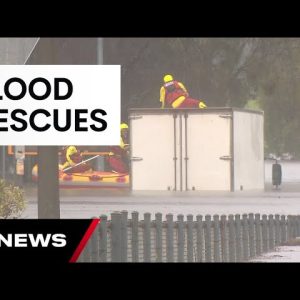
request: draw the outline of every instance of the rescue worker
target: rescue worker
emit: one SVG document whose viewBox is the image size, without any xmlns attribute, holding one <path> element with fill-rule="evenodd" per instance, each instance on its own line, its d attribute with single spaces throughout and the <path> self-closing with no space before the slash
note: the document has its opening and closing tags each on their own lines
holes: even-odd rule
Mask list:
<svg viewBox="0 0 300 300">
<path fill-rule="evenodd" d="M 172 75 L 165 75 L 163 79 L 164 83 L 160 90 L 160 102 L 162 103 L 161 108 L 198 108 L 202 109 L 207 107 L 203 100 L 198 100 L 190 98 L 186 88 L 182 83 L 175 80 Z"/>
<path fill-rule="evenodd" d="M 120 146 L 115 146 L 111 147 L 110 151 L 111 151 L 109 156 L 107 156 L 107 161 L 111 170 L 111 171 L 119 173 L 128 173 L 129 171 L 129 128 L 127 124 L 123 122 L 120 126 L 121 134 L 120 142 Z"/>
<path fill-rule="evenodd" d="M 90 166 L 85 163 L 80 164 L 83 160 L 79 150 L 74 146 L 67 146 L 63 149 L 62 156 L 62 165 L 60 166 L 60 170 L 64 171 L 64 169 L 71 167 L 73 167 L 65 172 L 67 173 L 80 173 L 85 172 L 91 169 Z"/>
</svg>

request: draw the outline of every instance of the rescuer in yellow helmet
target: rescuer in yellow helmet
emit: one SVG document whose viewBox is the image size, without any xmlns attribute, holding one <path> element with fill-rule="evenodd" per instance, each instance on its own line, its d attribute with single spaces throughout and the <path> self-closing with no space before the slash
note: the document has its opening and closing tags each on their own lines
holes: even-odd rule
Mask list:
<svg viewBox="0 0 300 300">
<path fill-rule="evenodd" d="M 164 83 L 160 90 L 160 96 L 161 108 L 198 108 L 202 109 L 207 107 L 203 100 L 198 100 L 190 98 L 186 88 L 181 82 L 174 80 L 173 76 L 169 74 L 166 74 L 163 79 Z"/>
<path fill-rule="evenodd" d="M 62 155 L 62 166 L 59 168 L 63 171 L 64 169 L 71 168 L 66 171 L 68 173 L 78 173 L 85 172 L 91 169 L 91 167 L 87 164 L 85 163 L 79 164 L 83 161 L 82 156 L 79 150 L 74 146 L 67 146 L 63 148 Z"/>
<path fill-rule="evenodd" d="M 111 170 L 111 171 L 119 173 L 128 173 L 129 171 L 129 128 L 127 124 L 123 122 L 120 126 L 120 146 L 115 146 L 111 147 L 110 151 L 111 151 L 109 156 L 107 157 L 107 161 Z"/>
<path fill-rule="evenodd" d="M 127 124 L 126 123 L 122 123 L 120 126 L 121 132 L 121 138 L 120 147 L 125 150 L 128 150 L 129 146 L 128 142 L 128 138 L 129 128 Z"/>
</svg>

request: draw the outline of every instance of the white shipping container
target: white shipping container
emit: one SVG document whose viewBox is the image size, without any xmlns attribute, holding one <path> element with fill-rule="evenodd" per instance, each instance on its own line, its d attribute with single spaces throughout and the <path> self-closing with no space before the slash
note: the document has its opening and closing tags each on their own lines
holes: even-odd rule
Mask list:
<svg viewBox="0 0 300 300">
<path fill-rule="evenodd" d="M 158 191 L 169 190 L 173 191 L 206 190 L 228 191 L 245 190 L 262 190 L 264 186 L 264 157 L 263 112 L 232 108 L 208 108 L 203 110 L 187 109 L 130 109 L 131 181 L 131 190 L 154 190 Z"/>
</svg>

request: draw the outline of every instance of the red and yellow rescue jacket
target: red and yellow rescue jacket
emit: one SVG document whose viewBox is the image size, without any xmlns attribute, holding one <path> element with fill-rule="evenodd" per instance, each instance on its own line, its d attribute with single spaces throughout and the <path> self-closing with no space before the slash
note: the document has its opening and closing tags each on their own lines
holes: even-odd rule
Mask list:
<svg viewBox="0 0 300 300">
<path fill-rule="evenodd" d="M 180 82 L 174 80 L 169 82 L 168 82 L 163 85 L 160 90 L 160 102 L 162 102 L 162 108 L 171 107 L 175 108 L 179 107 L 186 97 L 188 97 L 188 93 L 184 85 Z"/>
<path fill-rule="evenodd" d="M 79 150 L 73 146 L 69 146 L 71 147 L 65 147 L 62 152 L 62 160 L 61 162 L 64 168 L 71 166 L 73 166 L 81 162 L 82 161 L 82 157 Z M 74 151 L 69 151 L 72 150 Z"/>
</svg>

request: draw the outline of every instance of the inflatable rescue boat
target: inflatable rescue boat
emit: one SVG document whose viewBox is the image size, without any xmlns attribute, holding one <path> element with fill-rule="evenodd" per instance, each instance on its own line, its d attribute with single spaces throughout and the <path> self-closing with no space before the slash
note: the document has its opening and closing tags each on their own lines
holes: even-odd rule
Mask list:
<svg viewBox="0 0 300 300">
<path fill-rule="evenodd" d="M 119 173 L 100 171 L 88 171 L 81 173 L 67 173 L 60 170 L 58 174 L 59 178 L 59 186 L 62 188 L 129 188 L 129 173 Z M 32 177 L 33 181 L 37 182 L 38 176 L 38 165 L 34 165 L 32 172 Z"/>
</svg>

